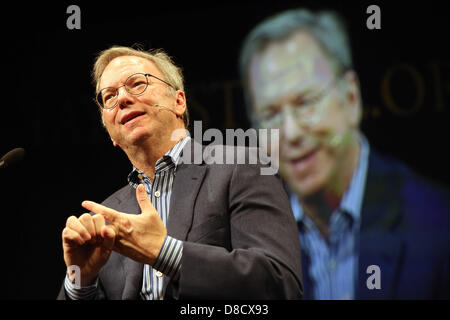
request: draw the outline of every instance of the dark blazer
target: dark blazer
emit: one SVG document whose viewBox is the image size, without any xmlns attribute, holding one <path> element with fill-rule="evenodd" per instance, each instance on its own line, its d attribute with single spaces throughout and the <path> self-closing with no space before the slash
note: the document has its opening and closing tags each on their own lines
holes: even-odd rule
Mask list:
<svg viewBox="0 0 450 320">
<path fill-rule="evenodd" d="M 418 176 L 410 169 L 397 160 L 382 156 L 372 149 L 369 158 L 368 173 L 362 207 L 360 237 L 357 242 L 359 246 L 358 273 L 359 278 L 356 284 L 356 299 L 450 299 L 450 199 L 448 191 Z M 308 276 L 310 258 L 302 252 L 304 298 L 309 299 L 313 298 L 311 281 Z M 372 273 L 367 273 L 367 268 L 370 264 L 380 266 L 381 289 L 368 289 L 367 280 Z"/>
<path fill-rule="evenodd" d="M 164 299 L 299 299 L 302 295 L 300 247 L 297 230 L 287 195 L 278 176 L 260 174 L 261 165 L 239 164 L 210 164 L 206 161 L 201 164 L 178 164 L 174 180 L 167 229 L 169 235 L 184 242 L 182 262 L 179 280 L 164 277 Z M 113 252 L 107 263 L 101 270 L 99 276 L 99 286 L 96 299 L 138 299 L 142 287 L 143 265 L 117 253 Z M 125 213 L 139 214 L 140 210 L 135 195 L 135 189 L 127 185 L 106 199 L 102 204 Z M 67 298 L 63 286 L 57 298 L 61 299 Z"/>
</svg>

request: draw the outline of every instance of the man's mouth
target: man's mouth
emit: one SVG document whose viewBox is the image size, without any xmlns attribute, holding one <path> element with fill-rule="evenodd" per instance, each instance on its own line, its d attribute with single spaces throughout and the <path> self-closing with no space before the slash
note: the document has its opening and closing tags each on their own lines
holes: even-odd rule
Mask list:
<svg viewBox="0 0 450 320">
<path fill-rule="evenodd" d="M 309 168 L 316 158 L 317 154 L 319 150 L 320 149 L 316 148 L 298 157 L 290 159 L 290 163 L 293 169 L 293 170 L 298 172 L 303 171 Z"/>
<path fill-rule="evenodd" d="M 120 122 L 123 125 L 132 120 L 145 114 L 145 112 L 139 111 L 132 111 L 123 116 Z"/>
</svg>

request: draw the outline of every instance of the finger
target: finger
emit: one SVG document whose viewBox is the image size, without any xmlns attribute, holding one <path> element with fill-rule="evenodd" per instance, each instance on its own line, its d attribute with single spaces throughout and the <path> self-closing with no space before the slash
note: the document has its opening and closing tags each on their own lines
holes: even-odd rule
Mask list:
<svg viewBox="0 0 450 320">
<path fill-rule="evenodd" d="M 74 245 L 74 244 L 82 246 L 80 245 L 82 245 L 86 242 L 85 241 L 78 232 L 74 231 L 74 230 L 67 227 L 63 229 L 62 235 L 62 239 L 63 243 L 69 246 L 69 247 Z"/>
<path fill-rule="evenodd" d="M 116 233 L 113 227 L 107 226 L 106 225 L 102 227 L 101 231 L 101 235 L 103 238 L 103 246 L 108 249 L 111 250 L 112 250 L 115 241 Z"/>
<path fill-rule="evenodd" d="M 93 220 L 97 236 L 101 237 L 101 231 L 103 226 L 105 226 L 105 220 L 103 216 L 99 214 L 95 214 L 92 218 L 93 218 Z"/>
<path fill-rule="evenodd" d="M 143 184 L 139 184 L 137 188 L 136 189 L 136 197 L 142 213 L 148 213 L 152 211 L 150 210 L 154 208 L 150 201 L 149 197 Z"/>
<path fill-rule="evenodd" d="M 91 201 L 82 201 L 82 206 L 86 209 L 98 214 L 101 214 L 105 219 L 111 223 L 114 223 L 118 221 L 120 217 L 120 213 L 119 212 L 115 210 L 102 205 Z"/>
<path fill-rule="evenodd" d="M 84 226 L 89 233 L 91 237 L 91 240 L 94 240 L 96 236 L 96 232 L 94 223 L 92 217 L 89 213 L 84 213 L 86 214 L 81 215 L 79 219 L 80 223 Z"/>
<path fill-rule="evenodd" d="M 80 235 L 84 241 L 89 241 L 91 238 L 90 234 L 87 230 L 81 223 L 78 218 L 74 217 L 76 216 L 72 216 L 68 218 L 66 223 L 66 227 L 73 230 L 79 234 L 81 234 Z"/>
</svg>

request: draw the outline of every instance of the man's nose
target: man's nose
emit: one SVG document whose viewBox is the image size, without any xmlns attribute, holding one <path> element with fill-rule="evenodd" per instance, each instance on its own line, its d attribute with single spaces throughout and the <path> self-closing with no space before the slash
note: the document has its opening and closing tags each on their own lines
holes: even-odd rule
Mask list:
<svg viewBox="0 0 450 320">
<path fill-rule="evenodd" d="M 123 108 L 128 106 L 133 103 L 134 97 L 126 90 L 125 86 L 124 86 L 117 88 L 117 103 L 120 108 Z"/>
<path fill-rule="evenodd" d="M 283 109 L 283 124 L 281 130 L 284 137 L 288 142 L 292 144 L 296 144 L 300 143 L 302 138 L 304 134 L 304 129 L 299 124 L 299 119 L 296 119 L 296 116 L 292 109 L 292 106 L 286 105 Z"/>
</svg>

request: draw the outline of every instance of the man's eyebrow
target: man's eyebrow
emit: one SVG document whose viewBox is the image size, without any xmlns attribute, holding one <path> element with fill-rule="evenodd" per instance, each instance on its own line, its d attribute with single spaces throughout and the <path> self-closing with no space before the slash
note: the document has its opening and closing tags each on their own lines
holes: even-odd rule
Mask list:
<svg viewBox="0 0 450 320">
<path fill-rule="evenodd" d="M 301 89 L 303 90 L 301 90 L 292 92 L 292 93 L 287 100 L 289 102 L 291 102 L 300 98 L 303 99 L 316 92 L 319 92 L 320 90 L 315 89 L 310 86 L 307 87 Z"/>
<path fill-rule="evenodd" d="M 270 104 L 263 105 L 260 110 L 263 112 L 270 111 L 277 111 L 281 109 L 281 104 L 279 103 L 268 103 Z"/>
<path fill-rule="evenodd" d="M 101 90 L 105 88 L 116 88 L 124 83 L 127 78 L 128 79 L 129 76 L 126 77 L 125 78 L 125 79 L 120 79 L 116 80 L 114 79 L 112 83 L 111 85 L 111 83 L 107 85 L 104 85 L 98 88 Z"/>
<path fill-rule="evenodd" d="M 117 89 L 117 87 L 111 86 L 107 86 L 100 89 L 103 90 L 108 91 Z"/>
<path fill-rule="evenodd" d="M 271 102 L 269 103 L 262 103 L 257 106 L 256 111 L 259 112 L 264 113 L 270 111 L 274 111 L 280 108 L 279 104 L 275 102 Z"/>
<path fill-rule="evenodd" d="M 116 81 L 114 81 L 111 85 L 111 83 L 107 85 L 105 85 L 99 88 L 101 90 L 108 88 L 115 89 L 124 83 L 120 80 Z"/>
<path fill-rule="evenodd" d="M 302 97 L 307 97 L 311 95 L 321 94 L 320 93 L 326 88 L 318 83 L 314 84 L 310 84 L 304 88 L 299 92 L 298 91 L 295 95 L 295 98 Z"/>
</svg>

